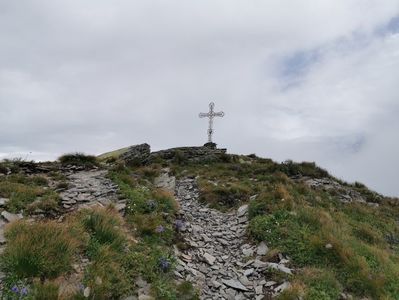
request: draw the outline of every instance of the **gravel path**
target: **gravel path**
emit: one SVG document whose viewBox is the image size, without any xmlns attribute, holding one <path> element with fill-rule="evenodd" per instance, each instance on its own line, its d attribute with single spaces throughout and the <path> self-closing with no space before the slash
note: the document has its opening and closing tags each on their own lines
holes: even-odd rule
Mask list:
<svg viewBox="0 0 399 300">
<path fill-rule="evenodd" d="M 209 208 L 198 201 L 199 192 L 194 179 L 184 179 L 176 183 L 176 195 L 181 207 L 181 212 L 185 220 L 185 228 L 183 228 L 183 236 L 190 249 L 178 252 L 178 263 L 176 276 L 194 283 L 201 290 L 201 299 L 230 299 L 234 300 L 247 299 L 255 299 L 259 300 L 276 293 L 290 285 L 286 282 L 280 283 L 265 280 L 264 271 L 268 268 L 276 268 L 286 272 L 292 271 L 283 265 L 287 260 L 277 263 L 270 263 L 261 261 L 262 256 L 269 250 L 264 242 L 256 246 L 248 244 L 245 237 L 246 228 L 248 224 L 247 213 L 247 204 L 241 207 L 236 211 L 225 213 Z"/>
</svg>

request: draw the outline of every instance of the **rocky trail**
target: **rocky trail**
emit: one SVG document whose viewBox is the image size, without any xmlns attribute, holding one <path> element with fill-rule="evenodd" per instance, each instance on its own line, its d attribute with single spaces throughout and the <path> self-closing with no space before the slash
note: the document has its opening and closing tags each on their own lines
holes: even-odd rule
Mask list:
<svg viewBox="0 0 399 300">
<path fill-rule="evenodd" d="M 199 192 L 194 179 L 184 179 L 176 182 L 176 196 L 180 204 L 182 215 L 185 221 L 185 225 L 182 231 L 185 242 L 191 247 L 187 250 L 177 252 L 178 260 L 176 276 L 189 281 L 196 285 L 200 290 L 202 299 L 227 299 L 231 300 L 250 299 L 266 299 L 285 289 L 289 286 L 289 282 L 266 281 L 264 273 L 268 268 L 277 269 L 288 274 L 293 271 L 284 265 L 290 261 L 280 254 L 278 263 L 264 262 L 260 259 L 269 252 L 267 245 L 263 242 L 258 245 L 250 245 L 245 238 L 246 227 L 248 226 L 247 205 L 241 206 L 237 211 L 225 213 L 210 208 L 198 201 Z"/>
<path fill-rule="evenodd" d="M 68 210 L 72 210 L 82 208 L 87 208 L 95 206 L 106 206 L 113 203 L 118 211 L 124 210 L 126 201 L 118 199 L 117 190 L 118 192 L 118 186 L 111 181 L 110 179 L 106 178 L 107 170 L 93 170 L 91 171 L 82 171 L 68 174 L 67 176 L 69 183 L 69 188 L 60 193 L 63 207 Z"/>
</svg>

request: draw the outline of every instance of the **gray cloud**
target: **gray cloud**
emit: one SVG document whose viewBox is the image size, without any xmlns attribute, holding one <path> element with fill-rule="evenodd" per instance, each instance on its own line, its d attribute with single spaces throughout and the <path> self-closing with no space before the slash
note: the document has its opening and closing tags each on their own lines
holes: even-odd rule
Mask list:
<svg viewBox="0 0 399 300">
<path fill-rule="evenodd" d="M 77 151 L 100 153 L 131 144 L 147 141 L 156 149 L 183 145 L 202 144 L 206 139 L 206 121 L 197 118 L 198 112 L 206 110 L 210 100 L 216 101 L 216 109 L 226 111 L 225 119 L 216 121 L 215 140 L 231 152 L 252 153 L 277 159 L 313 160 L 343 179 L 363 181 L 377 191 L 392 195 L 399 195 L 397 168 L 399 144 L 397 137 L 399 104 L 397 94 L 399 71 L 399 4 L 396 0 L 338 1 L 202 1 L 198 2 L 176 1 L 128 1 L 26 0 L 22 1 L 2 1 L 0 5 L 0 157 L 21 156 L 38 159 L 53 159 L 64 152 Z"/>
</svg>

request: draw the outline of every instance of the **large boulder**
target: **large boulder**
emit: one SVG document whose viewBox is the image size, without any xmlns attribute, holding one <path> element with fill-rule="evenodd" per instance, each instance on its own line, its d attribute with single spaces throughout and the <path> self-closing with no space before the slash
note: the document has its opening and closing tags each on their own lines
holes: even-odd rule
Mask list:
<svg viewBox="0 0 399 300">
<path fill-rule="evenodd" d="M 130 165 L 140 165 L 144 164 L 147 160 L 150 154 L 150 145 L 146 143 L 136 145 L 129 147 L 127 151 L 122 154 L 121 154 L 120 158 Z"/>
</svg>

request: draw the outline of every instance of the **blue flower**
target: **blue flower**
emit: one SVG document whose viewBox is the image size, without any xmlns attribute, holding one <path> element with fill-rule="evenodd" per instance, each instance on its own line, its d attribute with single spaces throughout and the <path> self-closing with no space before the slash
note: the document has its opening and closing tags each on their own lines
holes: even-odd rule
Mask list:
<svg viewBox="0 0 399 300">
<path fill-rule="evenodd" d="M 184 222 L 182 220 L 178 219 L 175 221 L 175 226 L 178 231 L 182 230 L 184 226 Z"/>
<path fill-rule="evenodd" d="M 20 292 L 21 295 L 26 296 L 28 293 L 28 289 L 25 287 L 23 287 Z"/>
<path fill-rule="evenodd" d="M 15 293 L 19 293 L 19 289 L 18 286 L 14 285 L 11 289 L 11 291 Z"/>
<path fill-rule="evenodd" d="M 164 272 L 168 271 L 170 267 L 170 263 L 168 259 L 163 257 L 164 258 L 160 258 L 159 262 L 159 266 L 162 271 Z"/>
<path fill-rule="evenodd" d="M 158 233 L 163 233 L 165 230 L 164 226 L 160 225 L 161 226 L 159 226 L 154 230 Z"/>
</svg>

